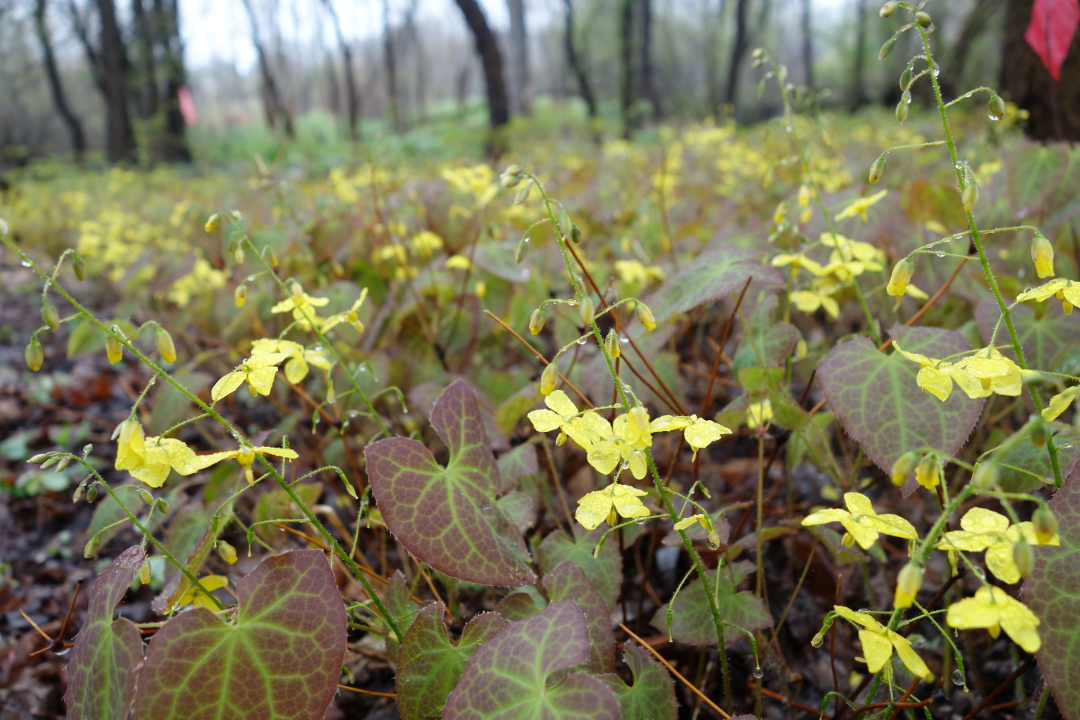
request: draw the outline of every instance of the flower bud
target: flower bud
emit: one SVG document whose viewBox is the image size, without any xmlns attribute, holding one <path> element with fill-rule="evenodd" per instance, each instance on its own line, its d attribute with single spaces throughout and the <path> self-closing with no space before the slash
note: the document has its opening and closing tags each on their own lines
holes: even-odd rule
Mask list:
<svg viewBox="0 0 1080 720">
<path fill-rule="evenodd" d="M 44 299 L 41 314 L 45 323 L 49 328 L 49 329 L 54 331 L 58 329 L 60 322 L 59 314 L 56 308 L 46 299 Z"/>
<path fill-rule="evenodd" d="M 897 578 L 897 584 L 894 597 L 894 607 L 899 608 L 910 608 L 923 584 L 923 569 L 914 562 L 909 562 L 900 571 Z"/>
<path fill-rule="evenodd" d="M 86 495 L 86 499 L 89 504 L 91 504 L 95 502 L 98 495 L 98 489 L 96 484 L 92 484 L 87 488 Z"/>
<path fill-rule="evenodd" d="M 49 457 L 49 453 L 43 453 L 41 454 L 37 454 L 29 458 L 26 462 L 29 464 L 39 464 L 45 461 Z"/>
<path fill-rule="evenodd" d="M 154 501 L 153 495 L 145 488 L 137 488 L 137 494 L 140 500 L 144 503 L 148 505 L 152 505 Z"/>
<path fill-rule="evenodd" d="M 303 295 L 303 289 L 299 282 L 292 278 L 289 281 L 288 286 L 290 294 L 294 299 L 300 299 Z"/>
<path fill-rule="evenodd" d="M 932 24 L 932 20 L 931 16 L 927 13 L 923 11 L 920 11 L 915 14 L 915 19 L 918 24 L 923 28 L 929 28 Z"/>
<path fill-rule="evenodd" d="M 272 267 L 278 267 L 279 261 L 277 254 L 274 250 L 270 249 L 268 255 L 269 262 Z"/>
<path fill-rule="evenodd" d="M 235 234 L 230 236 L 227 242 L 227 246 L 226 247 L 227 253 L 231 255 L 234 254 L 238 247 L 237 240 Z"/>
<path fill-rule="evenodd" d="M 138 573 L 138 577 L 141 584 L 148 585 L 151 579 L 151 567 L 148 561 L 139 566 Z"/>
<path fill-rule="evenodd" d="M 237 554 L 235 549 L 231 544 L 221 539 L 217 544 L 216 549 L 220 557 L 227 563 L 231 565 L 236 563 L 237 559 Z"/>
<path fill-rule="evenodd" d="M 822 647 L 824 640 L 824 635 L 820 632 L 815 634 L 811 640 L 811 646 L 814 648 L 818 648 Z"/>
<path fill-rule="evenodd" d="M 1047 443 L 1049 436 L 1049 427 L 1040 414 L 1036 413 L 1031 416 L 1027 424 L 1027 427 L 1032 444 L 1037 448 L 1042 449 Z"/>
<path fill-rule="evenodd" d="M 635 310 L 635 316 L 647 331 L 652 331 L 657 325 L 656 321 L 651 311 L 648 306 L 641 302 L 637 302 Z"/>
<path fill-rule="evenodd" d="M 935 452 L 931 452 L 923 457 L 916 468 L 916 479 L 919 484 L 930 490 L 940 484 L 943 468 L 943 464 L 939 456 Z"/>
<path fill-rule="evenodd" d="M 910 65 L 905 68 L 900 77 L 899 81 L 900 89 L 904 91 L 908 90 L 911 85 L 913 76 L 912 72 L 912 68 Z"/>
<path fill-rule="evenodd" d="M 84 545 L 84 556 L 86 559 L 90 559 L 94 557 L 98 551 L 100 545 L 100 541 L 97 535 L 95 535 Z"/>
<path fill-rule="evenodd" d="M 884 60 L 893 50 L 896 44 L 896 36 L 892 36 L 884 43 L 879 52 L 878 60 Z"/>
<path fill-rule="evenodd" d="M 237 307 L 243 308 L 247 299 L 248 292 L 245 284 L 238 285 L 234 291 L 234 301 Z"/>
<path fill-rule="evenodd" d="M 81 483 L 76 489 L 73 494 L 72 501 L 73 503 L 77 503 L 85 495 L 86 489 L 85 483 Z"/>
<path fill-rule="evenodd" d="M 532 184 L 531 182 L 523 186 L 518 192 L 514 200 L 514 205 L 519 205 L 523 203 L 528 197 L 530 193 Z"/>
<path fill-rule="evenodd" d="M 1000 96 L 995 93 L 992 93 L 988 105 L 989 115 L 991 120 L 998 121 L 1002 119 L 1006 112 L 1006 106 L 1004 101 Z"/>
<path fill-rule="evenodd" d="M 177 358 L 175 347 L 173 341 L 169 332 L 160 326 L 155 329 L 155 335 L 154 339 L 156 347 L 163 360 L 169 363 L 173 363 Z"/>
<path fill-rule="evenodd" d="M 910 93 L 906 91 L 905 92 L 896 107 L 896 118 L 898 122 L 902 124 L 908 117 L 910 107 Z"/>
<path fill-rule="evenodd" d="M 787 202 L 782 201 L 775 207 L 773 219 L 774 224 L 778 225 L 784 222 L 787 217 Z"/>
<path fill-rule="evenodd" d="M 910 451 L 901 455 L 893 464 L 890 474 L 892 483 L 897 486 L 902 485 L 915 469 L 918 463 L 919 457 L 917 451 Z"/>
<path fill-rule="evenodd" d="M 990 461 L 984 461 L 976 465 L 972 478 L 972 482 L 976 489 L 981 492 L 985 492 L 993 489 L 998 485 L 999 471 L 997 463 Z"/>
<path fill-rule="evenodd" d="M 52 467 L 58 464 L 61 459 L 59 455 L 51 455 L 48 459 L 41 463 L 40 468 L 43 469 L 47 469 Z"/>
<path fill-rule="evenodd" d="M 545 323 L 545 315 L 542 308 L 536 308 L 532 313 L 530 317 L 529 326 L 530 333 L 533 335 L 537 335 L 543 328 Z"/>
<path fill-rule="evenodd" d="M 575 244 L 580 244 L 582 241 L 582 232 L 579 226 L 573 223 L 572 222 L 570 237 L 571 241 Z"/>
<path fill-rule="evenodd" d="M 229 214 L 232 218 L 239 221 L 243 219 L 243 215 L 242 215 L 241 211 L 233 209 Z"/>
<path fill-rule="evenodd" d="M 58 473 L 64 471 L 69 465 L 72 459 L 71 455 L 62 457 L 56 467 L 54 472 Z"/>
<path fill-rule="evenodd" d="M 593 300 L 586 294 L 579 303 L 579 317 L 581 321 L 581 324 L 587 327 L 593 324 L 595 312 L 595 306 Z"/>
<path fill-rule="evenodd" d="M 214 231 L 218 227 L 220 223 L 220 213 L 213 213 L 208 219 L 204 226 L 205 232 L 210 233 Z"/>
<path fill-rule="evenodd" d="M 894 267 L 888 284 L 886 289 L 888 294 L 892 296 L 902 296 L 906 291 L 910 280 L 913 276 L 915 268 L 914 263 L 910 256 L 898 262 Z"/>
<path fill-rule="evenodd" d="M 87 273 L 85 262 L 78 253 L 74 253 L 72 263 L 74 274 L 77 280 L 81 281 L 85 280 Z"/>
<path fill-rule="evenodd" d="M 1054 277 L 1054 253 L 1053 248 L 1047 239 L 1040 231 L 1036 231 L 1031 244 L 1031 256 L 1036 268 L 1037 274 L 1039 278 Z"/>
<path fill-rule="evenodd" d="M 617 331 L 613 328 L 609 330 L 609 331 L 605 339 L 605 348 L 610 358 L 613 359 L 619 358 L 621 354 L 621 342 Z"/>
<path fill-rule="evenodd" d="M 44 354 L 43 347 L 37 338 L 33 337 L 24 350 L 24 355 L 27 366 L 34 372 L 38 371 L 42 365 L 44 360 Z"/>
<path fill-rule="evenodd" d="M 553 392 L 559 376 L 559 370 L 557 361 L 553 361 L 546 367 L 541 376 L 540 387 L 541 394 L 546 396 Z"/>
<path fill-rule="evenodd" d="M 106 347 L 107 357 L 110 364 L 114 364 L 122 359 L 123 348 L 121 343 L 111 334 L 106 337 Z"/>
<path fill-rule="evenodd" d="M 515 251 L 515 263 L 520 264 L 527 256 L 529 248 L 529 235 L 525 234 L 521 239 L 517 245 Z"/>
<path fill-rule="evenodd" d="M 884 4 L 879 11 L 879 16 L 882 18 L 886 18 L 890 17 L 895 13 L 899 6 L 899 0 L 890 0 Z"/>
<path fill-rule="evenodd" d="M 503 188 L 509 189 L 514 187 L 521 182 L 521 177 L 517 175 L 504 174 L 500 176 L 500 183 Z"/>
<path fill-rule="evenodd" d="M 969 178 L 968 181 L 961 194 L 962 201 L 965 211 L 971 212 L 977 203 L 979 198 L 979 189 L 978 185 L 973 179 Z"/>
<path fill-rule="evenodd" d="M 886 159 L 885 155 L 881 155 L 872 164 L 869 174 L 868 179 L 871 184 L 876 184 L 883 176 L 886 170 Z"/>
<path fill-rule="evenodd" d="M 170 507 L 169 503 L 163 498 L 160 497 L 155 500 L 154 506 L 157 511 L 163 515 L 167 515 L 169 511 Z"/>
<path fill-rule="evenodd" d="M 1012 550 L 1012 556 L 1015 564 L 1021 575 L 1025 577 L 1029 576 L 1034 567 L 1034 556 L 1033 551 L 1029 543 L 1022 537 L 1014 544 Z"/>
<path fill-rule="evenodd" d="M 1033 513 L 1032 522 L 1036 540 L 1040 544 L 1046 544 L 1052 541 L 1057 534 L 1058 528 L 1058 523 L 1055 516 L 1046 506 L 1042 506 Z"/>
</svg>

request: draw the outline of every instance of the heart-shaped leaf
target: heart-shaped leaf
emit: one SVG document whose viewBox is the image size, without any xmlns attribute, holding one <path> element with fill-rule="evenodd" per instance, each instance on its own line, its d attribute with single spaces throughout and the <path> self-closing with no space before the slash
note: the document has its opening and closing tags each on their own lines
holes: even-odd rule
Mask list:
<svg viewBox="0 0 1080 720">
<path fill-rule="evenodd" d="M 596 591 L 586 574 L 580 567 L 571 561 L 565 561 L 543 577 L 543 584 L 552 602 L 567 600 L 573 600 L 588 620 L 590 643 L 590 653 L 582 669 L 594 674 L 611 672 L 614 668 L 615 642 L 610 613 L 604 601 Z"/>
<path fill-rule="evenodd" d="M 457 380 L 435 402 L 430 415 L 432 425 L 450 450 L 449 462 L 445 468 L 439 465 L 423 442 L 401 437 L 379 440 L 365 449 L 370 484 L 388 528 L 414 556 L 448 576 L 487 585 L 515 587 L 530 584 L 537 579 L 528 564 L 528 553 L 522 537 L 509 516 L 497 503 L 499 474 L 485 434 L 476 397 L 465 381 Z"/>
<path fill-rule="evenodd" d="M 1073 468 L 1061 488 L 1048 503 L 1059 524 L 1060 546 L 1034 546 L 1035 562 L 1034 570 L 1023 586 L 1022 598 L 1040 620 L 1039 632 L 1043 645 L 1036 654 L 1042 672 L 1064 717 L 1073 720 L 1080 718 L 1080 626 L 1076 620 L 1080 613 L 1080 574 L 1076 570 L 1080 557 L 1080 463 Z"/>
<path fill-rule="evenodd" d="M 661 321 L 678 312 L 684 312 L 706 302 L 714 300 L 741 288 L 748 279 L 752 278 L 767 286 L 780 287 L 784 285 L 783 277 L 776 268 L 759 264 L 757 251 L 749 249 L 724 246 L 701 254 L 667 280 L 648 300 L 648 304 L 657 321 Z"/>
<path fill-rule="evenodd" d="M 135 691 L 137 669 L 143 658 L 143 645 L 138 629 L 126 618 L 112 619 L 115 609 L 134 579 L 146 556 L 142 547 L 134 546 L 124 551 L 97 578 L 91 595 L 85 624 L 76 636 L 67 668 L 69 677 L 65 699 L 68 720 L 122 720 L 128 716 Z"/>
<path fill-rule="evenodd" d="M 135 720 L 174 720 L 209 717 L 250 717 L 298 720 L 320 720 L 334 695 L 346 647 L 346 612 L 327 558 L 318 550 L 302 550 L 267 558 L 236 584 L 239 607 L 234 623 L 225 622 L 203 607 L 184 612 L 167 622 L 150 641 L 145 664 L 139 678 L 135 710 Z"/>
<path fill-rule="evenodd" d="M 678 704 L 675 697 L 673 680 L 667 670 L 644 650 L 631 642 L 627 642 L 624 647 L 624 661 L 631 669 L 633 676 L 633 685 L 628 686 L 615 674 L 604 675 L 599 678 L 614 692 L 620 704 L 623 720 L 676 720 Z"/>
<path fill-rule="evenodd" d="M 879 352 L 868 338 L 859 337 L 833 347 L 819 367 L 818 377 L 829 405 L 846 431 L 878 466 L 888 472 L 903 452 L 929 446 L 951 456 L 964 444 L 978 419 L 985 400 L 971 400 L 956 387 L 945 403 L 917 386 L 918 365 L 896 353 L 888 354 Z M 905 351 L 941 358 L 969 349 L 969 345 L 960 333 L 937 328 L 912 328 L 896 325 L 889 331 Z"/>
<path fill-rule="evenodd" d="M 748 562 L 738 562 L 731 565 L 734 583 L 725 568 L 717 584 L 716 570 L 707 571 L 706 575 L 711 586 L 717 590 L 717 600 L 720 616 L 723 621 L 752 632 L 770 626 L 772 622 L 763 602 L 752 593 L 745 591 L 737 591 L 737 586 L 754 567 Z M 706 593 L 699 579 L 694 579 L 681 590 L 674 601 L 674 608 L 672 613 L 671 636 L 678 641 L 693 645 L 705 646 L 715 644 L 717 637 Z M 667 632 L 667 603 L 654 614 L 652 624 L 663 631 Z M 724 632 L 725 643 L 730 644 L 746 637 L 745 632 L 726 626 Z"/>
<path fill-rule="evenodd" d="M 446 609 L 440 602 L 425 607 L 416 617 L 412 625 L 405 634 L 398 653 L 397 704 L 403 720 L 423 720 L 441 716 L 447 697 L 456 685 L 465 669 L 467 659 L 473 656 L 482 644 L 489 641 L 504 629 L 505 622 L 498 613 L 487 612 L 476 616 L 465 625 L 460 640 L 455 646 L 450 640 L 442 618 Z"/>
<path fill-rule="evenodd" d="M 542 611 L 522 621 L 509 623 L 506 629 L 485 645 L 467 662 L 466 670 L 457 686 L 450 694 L 443 712 L 445 720 L 481 720 L 492 718 L 503 720 L 620 720 L 619 704 L 611 690 L 596 678 L 583 674 L 572 674 L 549 686 L 552 675 L 585 662 L 589 652 L 589 634 L 585 616 L 573 601 L 552 602 Z"/>
<path fill-rule="evenodd" d="M 535 444 L 522 444 L 515 447 L 508 452 L 502 454 L 498 459 L 497 464 L 500 480 L 499 492 L 505 493 L 516 488 L 524 477 L 537 473 L 539 468 Z"/>
<path fill-rule="evenodd" d="M 598 528 L 585 536 L 572 537 L 562 530 L 557 530 L 546 536 L 537 551 L 537 561 L 542 572 L 546 574 L 565 561 L 571 561 L 583 569 L 595 589 L 604 600 L 609 612 L 613 611 L 621 591 L 622 577 L 621 557 L 618 552 L 616 543 L 606 543 L 601 549 L 598 557 L 593 558 L 593 549 L 603 535 L 603 528 Z"/>
</svg>

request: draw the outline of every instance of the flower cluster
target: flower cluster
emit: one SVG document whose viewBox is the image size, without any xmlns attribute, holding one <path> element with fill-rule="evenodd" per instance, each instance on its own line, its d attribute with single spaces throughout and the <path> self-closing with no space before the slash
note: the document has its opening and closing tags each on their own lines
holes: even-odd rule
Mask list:
<svg viewBox="0 0 1080 720">
<path fill-rule="evenodd" d="M 954 362 L 941 359 L 934 359 L 922 354 L 907 352 L 894 340 L 893 344 L 902 356 L 919 365 L 917 383 L 919 387 L 937 397 L 944 403 L 951 394 L 954 382 L 971 399 L 987 397 L 995 392 L 1000 395 L 1015 396 L 1021 395 L 1024 380 L 1038 377 L 1040 373 L 1021 368 L 1013 361 L 1005 356 L 993 346 L 981 349 Z"/>
</svg>

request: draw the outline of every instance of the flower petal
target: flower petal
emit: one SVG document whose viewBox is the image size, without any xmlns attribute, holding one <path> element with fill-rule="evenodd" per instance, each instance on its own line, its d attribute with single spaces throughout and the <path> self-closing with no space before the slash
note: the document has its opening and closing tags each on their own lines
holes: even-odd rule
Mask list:
<svg viewBox="0 0 1080 720">
<path fill-rule="evenodd" d="M 863 653 L 870 673 L 874 674 L 880 671 L 892 656 L 893 646 L 888 639 L 876 631 L 866 630 L 861 630 L 858 634 L 862 643 Z"/>
<path fill-rule="evenodd" d="M 553 411 L 557 413 L 564 418 L 570 417 L 577 414 L 578 410 L 574 403 L 573 403 L 563 390 L 556 390 L 545 397 L 545 404 Z"/>
</svg>

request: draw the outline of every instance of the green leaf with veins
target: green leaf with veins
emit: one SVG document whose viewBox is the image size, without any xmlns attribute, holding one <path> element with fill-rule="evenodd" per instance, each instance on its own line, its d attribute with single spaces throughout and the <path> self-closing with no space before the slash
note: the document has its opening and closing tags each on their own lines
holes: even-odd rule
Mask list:
<svg viewBox="0 0 1080 720">
<path fill-rule="evenodd" d="M 589 654 L 589 633 L 585 617 L 574 601 L 552 602 L 542 611 L 522 621 L 509 623 L 506 629 L 489 642 L 484 644 L 469 661 L 458 685 L 450 694 L 443 712 L 446 720 L 620 720 L 620 707 L 612 691 L 596 678 L 580 673 L 563 676 L 563 672 L 585 661 Z"/>
<path fill-rule="evenodd" d="M 716 598 L 720 616 L 723 621 L 750 631 L 766 628 L 773 623 L 761 599 L 746 591 L 737 591 L 737 586 L 753 569 L 753 565 L 745 560 L 731 564 L 732 581 L 726 568 L 721 569 L 721 576 L 717 585 L 716 570 L 707 571 L 706 575 L 711 586 L 718 590 Z M 671 634 L 674 640 L 692 645 L 705 646 L 715 644 L 717 639 L 712 615 L 709 608 L 707 595 L 698 578 L 696 578 L 683 587 L 675 599 L 672 619 Z M 667 603 L 658 609 L 652 620 L 652 625 L 667 633 Z M 725 643 L 730 644 L 746 637 L 745 632 L 726 626 L 724 632 Z"/>
<path fill-rule="evenodd" d="M 425 607 L 416 617 L 412 625 L 405 634 L 398 653 L 396 683 L 398 708 L 403 720 L 422 720 L 441 716 L 447 697 L 456 685 L 466 667 L 466 661 L 474 655 L 484 642 L 488 642 L 504 628 L 506 623 L 498 613 L 488 612 L 476 616 L 465 625 L 460 641 L 456 645 L 451 642 L 442 619 L 445 611 L 441 602 Z"/>
<path fill-rule="evenodd" d="M 146 556 L 141 546 L 127 548 L 96 580 L 90 598 L 85 624 L 76 636 L 67 668 L 69 679 L 64 699 L 69 720 L 122 720 L 128 716 L 135 691 L 137 669 L 143 658 L 143 645 L 138 628 L 127 618 L 112 619 L 116 607 L 133 581 Z"/>
<path fill-rule="evenodd" d="M 599 677 L 615 694 L 619 702 L 623 720 L 676 720 L 678 705 L 675 697 L 673 680 L 667 670 L 644 650 L 629 640 L 624 647 L 624 661 L 631 669 L 633 676 L 633 684 L 629 686 L 615 674 L 603 675 Z"/>
<path fill-rule="evenodd" d="M 596 591 L 583 569 L 571 561 L 565 561 L 544 576 L 542 582 L 552 602 L 567 600 L 573 600 L 588 620 L 590 643 L 589 655 L 582 667 L 584 671 L 594 674 L 610 672 L 614 669 L 616 641 L 612 629 L 611 615 L 604 601 Z"/>
<path fill-rule="evenodd" d="M 487 585 L 515 587 L 530 584 L 536 580 L 523 538 L 497 500 L 499 476 L 474 393 L 465 382 L 459 379 L 438 397 L 430 414 L 432 425 L 451 451 L 446 468 L 439 465 L 423 442 L 399 436 L 374 442 L 365 449 L 370 484 L 388 528 L 414 556 L 446 575 Z"/>
<path fill-rule="evenodd" d="M 598 528 L 584 535 L 573 538 L 562 530 L 557 530 L 547 535 L 537 550 L 537 562 L 542 572 L 546 574 L 565 561 L 569 560 L 583 569 L 595 589 L 605 602 L 609 612 L 614 610 L 622 586 L 622 563 L 618 548 L 617 538 L 609 537 L 600 551 L 598 557 L 593 558 L 593 550 L 604 533 L 604 528 Z"/>
<path fill-rule="evenodd" d="M 300 550 L 268 558 L 236 584 L 239 606 L 234 623 L 225 622 L 204 607 L 179 614 L 164 625 L 152 639 L 141 674 L 135 708 L 135 720 L 174 720 L 210 717 L 248 717 L 263 720 L 320 720 L 333 698 L 346 649 L 346 612 L 332 571 L 325 555 L 319 550 Z"/>
<path fill-rule="evenodd" d="M 724 246 L 701 254 L 671 277 L 646 301 L 658 322 L 666 319 L 675 313 L 687 311 L 704 303 L 712 301 L 739 290 L 751 278 L 767 286 L 782 287 L 785 283 L 778 269 L 758 263 L 759 252 L 753 250 L 728 246 Z"/>
</svg>

